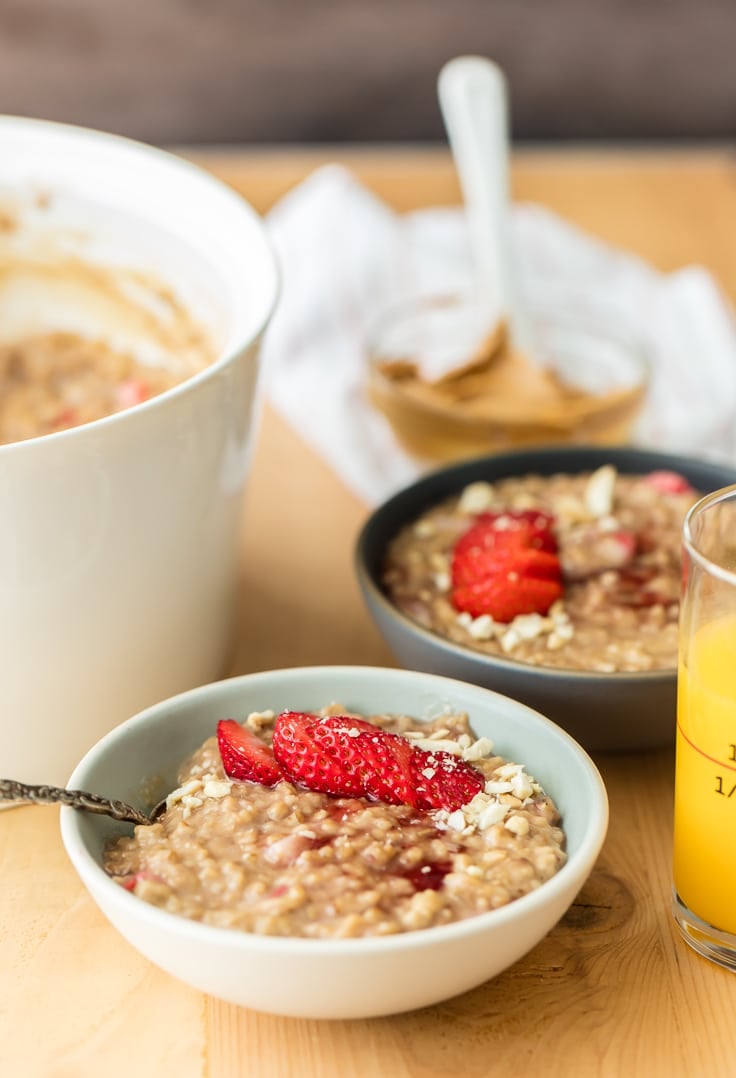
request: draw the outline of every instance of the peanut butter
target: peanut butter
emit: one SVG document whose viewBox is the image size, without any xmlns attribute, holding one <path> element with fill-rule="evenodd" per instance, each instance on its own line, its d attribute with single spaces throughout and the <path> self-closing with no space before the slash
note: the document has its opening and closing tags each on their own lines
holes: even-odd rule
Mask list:
<svg viewBox="0 0 736 1078">
<path fill-rule="evenodd" d="M 505 325 L 499 324 L 485 339 L 470 359 L 432 381 L 423 376 L 419 362 L 409 357 L 379 359 L 372 366 L 369 390 L 373 403 L 385 413 L 402 443 L 414 454 L 432 459 L 452 459 L 487 451 L 527 445 L 560 442 L 616 443 L 625 440 L 646 393 L 644 382 L 596 395 L 566 382 L 552 369 L 533 362 L 511 347 Z"/>
</svg>

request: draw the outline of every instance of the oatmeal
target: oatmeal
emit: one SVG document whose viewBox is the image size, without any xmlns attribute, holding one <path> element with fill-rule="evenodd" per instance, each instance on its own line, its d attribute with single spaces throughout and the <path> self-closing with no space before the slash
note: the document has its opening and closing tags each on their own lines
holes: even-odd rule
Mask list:
<svg viewBox="0 0 736 1078">
<path fill-rule="evenodd" d="M 87 339 L 70 332 L 52 332 L 31 337 L 12 343 L 0 344 L 0 443 L 16 442 L 87 423 L 140 403 L 165 391 L 205 366 L 205 362 L 175 368 L 141 363 L 128 353 L 115 350 L 104 341 Z"/>
<path fill-rule="evenodd" d="M 401 530 L 389 547 L 381 579 L 388 596 L 403 613 L 432 631 L 456 643 L 485 653 L 543 666 L 602 672 L 672 669 L 676 666 L 681 568 L 681 527 L 686 512 L 698 495 L 681 476 L 661 471 L 642 476 L 618 474 L 611 465 L 580 475 L 528 476 L 471 484 L 457 496 L 444 501 Z M 459 555 L 471 529 L 491 520 L 496 529 L 516 527 L 521 520 L 535 523 L 521 576 L 531 598 L 527 607 L 498 602 L 499 578 L 465 579 L 472 560 L 474 572 L 485 554 L 472 549 Z M 509 567 L 503 582 L 510 596 L 509 580 L 519 579 L 518 567 L 506 550 L 494 554 L 502 568 Z"/>
<path fill-rule="evenodd" d="M 342 768 L 342 781 L 353 782 L 358 771 L 343 765 L 342 750 L 362 746 L 385 800 L 363 796 L 341 796 L 310 788 L 277 774 L 289 757 L 278 740 L 281 717 L 268 712 L 250 715 L 242 728 L 233 723 L 236 741 L 243 737 L 257 781 L 234 781 L 232 758 L 217 745 L 229 720 L 183 766 L 163 817 L 155 825 L 137 827 L 132 837 L 117 838 L 105 852 L 105 868 L 111 876 L 142 899 L 179 915 L 209 924 L 260 934 L 317 938 L 384 936 L 455 922 L 500 907 L 539 887 L 556 873 L 565 861 L 564 837 L 557 808 L 523 766 L 496 755 L 489 739 L 475 737 L 466 715 L 445 715 L 427 725 L 404 716 L 379 715 L 366 720 L 333 707 L 315 716 L 295 715 L 293 726 L 310 722 L 327 740 L 318 760 L 308 760 L 299 740 L 293 766 L 325 786 L 334 780 L 334 765 Z M 468 801 L 442 808 L 417 807 L 458 787 L 458 780 L 475 782 Z M 418 796 L 408 794 L 413 804 L 388 802 L 415 765 Z M 386 767 L 383 753 L 387 746 L 401 766 Z"/>
<path fill-rule="evenodd" d="M 139 404 L 190 378 L 215 360 L 220 343 L 205 304 L 174 291 L 169 282 L 147 271 L 116 263 L 107 265 L 73 255 L 78 243 L 87 244 L 86 231 L 70 235 L 66 229 L 48 227 L 27 208 L 18 207 L 11 231 L 0 232 L 0 444 L 19 442 L 92 422 Z"/>
</svg>

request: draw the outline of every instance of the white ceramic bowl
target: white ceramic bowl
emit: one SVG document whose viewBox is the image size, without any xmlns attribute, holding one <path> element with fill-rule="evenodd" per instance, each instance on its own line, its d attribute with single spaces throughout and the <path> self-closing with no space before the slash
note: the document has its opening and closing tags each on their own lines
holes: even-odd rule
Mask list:
<svg viewBox="0 0 736 1078">
<path fill-rule="evenodd" d="M 0 448 L 0 773 L 29 782 L 63 782 L 84 751 L 118 722 L 155 701 L 222 675 L 230 634 L 240 513 L 256 414 L 259 341 L 273 310 L 278 290 L 277 268 L 262 224 L 253 210 L 226 186 L 173 155 L 110 135 L 27 119 L 0 117 L 0 206 L 14 203 L 23 227 L 3 233 L 3 244 L 57 242 L 65 257 L 155 277 L 205 326 L 215 343 L 215 362 L 192 378 L 146 403 L 87 425 Z M 53 303 L 7 300 L 5 314 L 27 322 L 34 311 L 47 327 L 74 327 L 75 306 L 57 293 Z"/>
<path fill-rule="evenodd" d="M 417 672 L 365 667 L 315 667 L 258 673 L 202 687 L 155 706 L 117 728 L 90 751 L 72 774 L 70 785 L 141 803 L 142 781 L 156 774 L 172 789 L 178 764 L 214 730 L 216 719 L 228 716 L 244 719 L 251 710 L 315 709 L 334 701 L 364 713 L 399 712 L 430 720 L 448 709 L 467 711 L 477 734 L 491 737 L 499 753 L 526 766 L 560 807 L 567 839 L 568 860 L 559 873 L 537 890 L 500 909 L 455 924 L 377 939 L 321 940 L 257 936 L 191 922 L 146 904 L 114 883 L 101 868 L 103 846 L 109 838 L 124 831 L 126 825 L 62 808 L 61 832 L 70 859 L 100 909 L 133 946 L 158 966 L 202 991 L 231 1002 L 274 1014 L 315 1018 L 355 1018 L 394 1013 L 432 1004 L 474 987 L 495 976 L 529 951 L 562 917 L 592 869 L 606 834 L 608 814 L 606 791 L 593 762 L 568 734 L 526 706 L 477 686 Z"/>
</svg>

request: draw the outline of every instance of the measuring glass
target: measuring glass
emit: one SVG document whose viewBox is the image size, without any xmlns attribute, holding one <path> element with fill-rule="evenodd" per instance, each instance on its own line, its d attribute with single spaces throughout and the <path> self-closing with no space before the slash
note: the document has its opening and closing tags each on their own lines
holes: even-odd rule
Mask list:
<svg viewBox="0 0 736 1078">
<path fill-rule="evenodd" d="M 736 485 L 703 497 L 690 510 L 683 526 L 684 591 L 681 615 L 675 789 L 673 914 L 686 941 L 700 954 L 736 972 Z"/>
</svg>

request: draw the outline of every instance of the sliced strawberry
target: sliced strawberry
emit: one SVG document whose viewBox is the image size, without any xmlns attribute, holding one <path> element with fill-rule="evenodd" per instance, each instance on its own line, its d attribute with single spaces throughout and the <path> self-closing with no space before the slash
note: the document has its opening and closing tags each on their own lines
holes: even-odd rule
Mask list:
<svg viewBox="0 0 736 1078">
<path fill-rule="evenodd" d="M 217 742 L 226 776 L 237 781 L 251 781 L 266 786 L 272 786 L 286 778 L 267 745 L 255 734 L 231 718 L 217 722 Z"/>
<path fill-rule="evenodd" d="M 555 521 L 554 517 L 550 514 L 540 510 L 529 510 L 515 511 L 505 515 L 515 521 L 520 530 L 525 530 L 529 540 L 528 546 L 553 553 L 557 552 L 558 546 L 554 529 Z"/>
<path fill-rule="evenodd" d="M 519 575 L 528 575 L 534 577 L 559 580 L 561 576 L 560 560 L 556 554 L 533 548 L 523 548 L 516 550 L 481 550 L 476 548 L 467 552 L 463 557 L 454 560 L 452 568 L 452 582 L 456 587 L 476 583 L 487 577 L 515 572 Z"/>
<path fill-rule="evenodd" d="M 391 804 L 407 804 L 418 808 L 417 786 L 413 764 L 414 751 L 409 741 L 400 735 L 392 734 L 374 728 L 374 733 L 361 735 L 359 747 L 368 768 L 366 779 L 366 793 L 377 800 Z"/>
<path fill-rule="evenodd" d="M 694 493 L 693 488 L 687 479 L 679 473 L 669 470 L 655 470 L 644 477 L 643 482 L 660 493 L 665 494 L 677 494 Z"/>
<path fill-rule="evenodd" d="M 505 567 L 508 574 L 512 572 L 537 579 L 546 579 L 560 581 L 562 576 L 560 559 L 557 554 L 535 549 L 529 549 L 516 552 L 509 558 Z"/>
<path fill-rule="evenodd" d="M 455 555 L 461 558 L 467 551 L 475 549 L 489 550 L 526 548 L 530 547 L 554 553 L 558 549 L 554 531 L 554 518 L 543 511 L 531 510 L 497 513 L 482 513 L 477 516 L 473 524 L 459 539 L 455 546 Z"/>
<path fill-rule="evenodd" d="M 358 746 L 370 768 L 366 782 L 366 793 L 378 800 L 393 804 L 407 804 L 413 807 L 428 810 L 443 808 L 452 811 L 469 801 L 484 788 L 484 779 L 480 772 L 457 756 L 444 751 L 432 751 L 421 749 L 399 735 L 378 731 L 372 735 L 361 735 Z"/>
<path fill-rule="evenodd" d="M 455 545 L 451 564 L 452 602 L 456 609 L 476 617 L 488 614 L 497 621 L 508 622 L 518 615 L 534 613 L 546 614 L 552 604 L 562 596 L 562 574 L 552 516 L 538 509 L 481 514 Z"/>
<path fill-rule="evenodd" d="M 563 588 L 560 580 L 544 579 L 539 577 L 518 575 L 511 573 L 487 576 L 473 584 L 464 585 L 453 590 L 452 601 L 457 610 L 468 613 L 474 618 L 489 614 L 495 621 L 506 623 L 521 615 L 535 613 L 546 615 L 553 603 L 562 598 Z"/>
<path fill-rule="evenodd" d="M 309 789 L 338 796 L 362 796 L 366 793 L 365 780 L 366 764 L 356 744 L 361 733 L 374 733 L 376 728 L 367 722 L 343 716 L 332 716 L 327 719 L 307 713 L 284 712 L 278 716 L 274 727 L 273 750 L 276 761 L 292 780 Z"/>
<path fill-rule="evenodd" d="M 442 752 L 431 753 L 414 746 L 400 735 L 389 733 L 367 722 L 344 716 L 319 717 L 308 713 L 284 712 L 277 718 L 273 736 L 274 755 L 286 774 L 295 782 L 307 788 L 338 796 L 362 796 L 392 804 L 406 804 L 418 808 L 446 808 L 452 811 L 468 801 L 485 787 L 483 775 L 473 766 L 450 754 Z"/>
<path fill-rule="evenodd" d="M 445 751 L 433 751 L 422 750 L 415 747 L 412 753 L 412 766 L 417 790 L 416 799 L 417 807 L 424 809 L 443 809 L 454 811 L 470 801 L 484 789 L 484 780 L 481 773 L 461 758 Z"/>
</svg>

